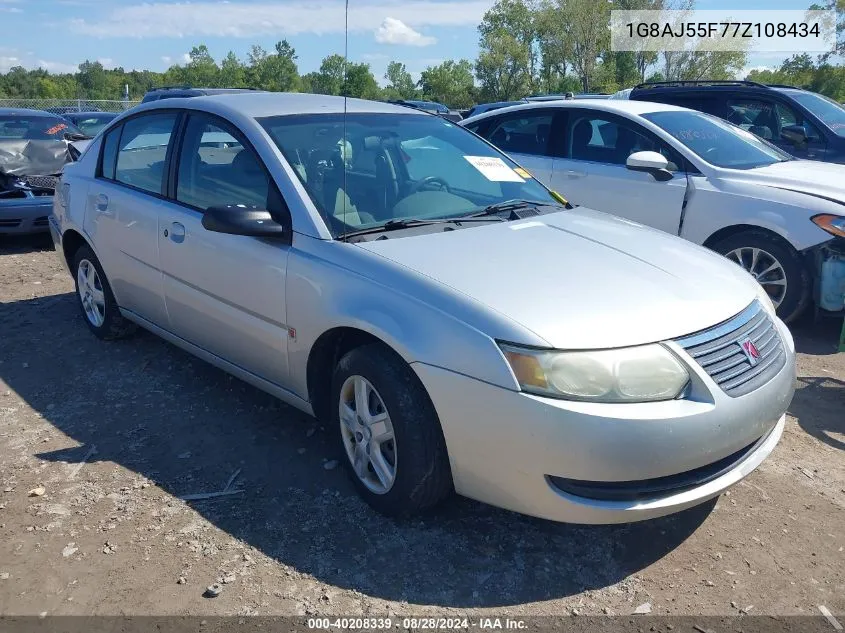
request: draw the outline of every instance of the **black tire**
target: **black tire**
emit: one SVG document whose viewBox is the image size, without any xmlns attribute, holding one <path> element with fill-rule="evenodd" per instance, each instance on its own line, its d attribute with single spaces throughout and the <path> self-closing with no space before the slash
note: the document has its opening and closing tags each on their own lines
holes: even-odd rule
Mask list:
<svg viewBox="0 0 845 633">
<path fill-rule="evenodd" d="M 785 274 L 787 286 L 786 291 L 777 310 L 777 314 L 784 322 L 789 323 L 799 318 L 807 306 L 811 297 L 811 277 L 808 270 L 797 251 L 779 237 L 764 231 L 749 230 L 731 236 L 712 245 L 712 249 L 724 255 L 741 248 L 751 248 L 760 249 L 779 262 Z"/>
<path fill-rule="evenodd" d="M 78 304 L 84 321 L 93 334 L 103 340 L 115 340 L 129 336 L 136 331 L 137 326 L 122 316 L 102 266 L 91 248 L 83 244 L 74 255 L 72 268 Z M 82 300 L 82 293 L 80 293 L 79 270 L 88 261 L 96 270 L 99 286 L 98 290 L 102 290 L 104 301 L 103 322 L 99 325 L 95 324 L 89 317 Z"/>
<path fill-rule="evenodd" d="M 394 517 L 406 517 L 416 515 L 435 506 L 451 495 L 453 487 L 447 451 L 439 420 L 429 396 L 413 371 L 399 356 L 381 344 L 373 343 L 353 349 L 341 358 L 333 374 L 332 383 L 331 417 L 338 440 L 340 457 L 359 493 L 368 504 L 382 514 Z M 344 442 L 339 410 L 342 386 L 352 376 L 361 376 L 369 382 L 382 400 L 392 424 L 395 441 L 395 479 L 387 492 L 377 493 L 369 489 L 355 471 Z"/>
</svg>

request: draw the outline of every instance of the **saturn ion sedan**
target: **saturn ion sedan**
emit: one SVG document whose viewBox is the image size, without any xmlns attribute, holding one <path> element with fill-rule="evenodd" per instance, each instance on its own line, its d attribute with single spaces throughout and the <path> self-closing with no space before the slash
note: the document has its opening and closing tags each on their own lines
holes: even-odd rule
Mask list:
<svg viewBox="0 0 845 633">
<path fill-rule="evenodd" d="M 781 436 L 795 381 L 795 345 L 765 291 L 746 271 L 707 249 L 618 217 L 570 205 L 489 143 L 441 117 L 395 105 L 316 95 L 259 93 L 207 96 L 142 104 L 112 121 L 64 173 L 49 226 L 76 285 L 82 317 L 93 334 L 105 340 L 122 337 L 141 327 L 330 424 L 340 456 L 361 496 L 379 512 L 408 516 L 435 505 L 454 492 L 527 515 L 574 523 L 620 523 L 669 514 L 713 498 L 748 475 L 771 453 Z"/>
</svg>

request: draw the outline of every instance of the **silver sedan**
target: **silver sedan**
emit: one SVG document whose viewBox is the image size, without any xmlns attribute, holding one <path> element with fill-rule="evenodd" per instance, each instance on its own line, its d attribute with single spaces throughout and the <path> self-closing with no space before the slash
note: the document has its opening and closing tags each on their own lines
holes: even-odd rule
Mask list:
<svg viewBox="0 0 845 633">
<path fill-rule="evenodd" d="M 525 514 L 576 523 L 624 523 L 672 513 L 712 498 L 745 477 L 767 457 L 780 439 L 795 380 L 794 342 L 761 287 L 740 267 L 697 245 L 604 213 L 573 207 L 488 143 L 441 117 L 387 104 L 324 96 L 263 93 L 196 97 L 141 105 L 110 123 L 75 164 L 67 166 L 50 223 L 56 246 L 76 281 L 81 312 L 88 329 L 103 340 L 128 336 L 138 325 L 332 425 L 339 454 L 364 500 L 390 516 L 418 513 L 455 492 Z"/>
</svg>

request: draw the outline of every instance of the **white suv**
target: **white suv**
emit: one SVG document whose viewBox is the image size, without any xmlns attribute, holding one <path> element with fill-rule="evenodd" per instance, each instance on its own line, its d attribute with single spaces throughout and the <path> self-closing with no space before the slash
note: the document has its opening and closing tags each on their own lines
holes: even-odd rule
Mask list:
<svg viewBox="0 0 845 633">
<path fill-rule="evenodd" d="M 623 100 L 565 101 L 514 106 L 469 118 L 460 124 L 482 136 L 530 170 L 534 176 L 576 204 L 614 214 L 677 235 L 720 252 L 746 268 L 766 290 L 784 320 L 794 320 L 810 302 L 832 312 L 844 311 L 845 289 L 845 166 L 797 159 L 752 134 L 715 117 L 679 107 L 655 103 Z"/>
</svg>

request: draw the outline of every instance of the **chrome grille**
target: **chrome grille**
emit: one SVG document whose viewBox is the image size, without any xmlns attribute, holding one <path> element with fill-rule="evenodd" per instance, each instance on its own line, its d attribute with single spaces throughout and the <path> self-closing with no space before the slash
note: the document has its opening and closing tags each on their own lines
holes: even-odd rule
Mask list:
<svg viewBox="0 0 845 633">
<path fill-rule="evenodd" d="M 54 190 L 58 182 L 58 177 L 54 176 L 25 176 L 21 178 L 29 185 L 36 188 L 52 189 Z"/>
<path fill-rule="evenodd" d="M 786 357 L 782 341 L 772 320 L 756 299 L 748 308 L 728 321 L 709 329 L 675 340 L 685 350 L 729 396 L 738 397 L 753 391 L 773 378 L 785 365 Z"/>
</svg>

